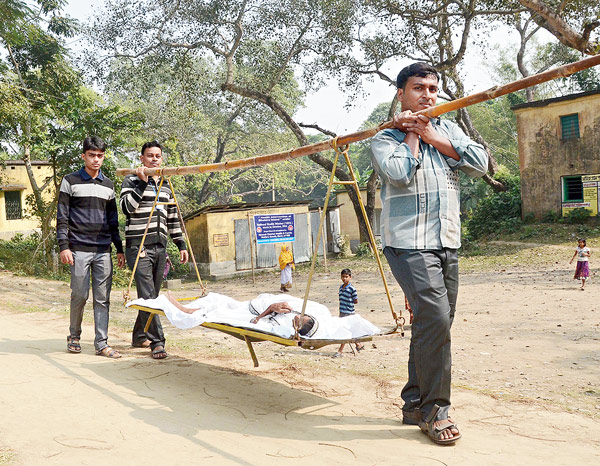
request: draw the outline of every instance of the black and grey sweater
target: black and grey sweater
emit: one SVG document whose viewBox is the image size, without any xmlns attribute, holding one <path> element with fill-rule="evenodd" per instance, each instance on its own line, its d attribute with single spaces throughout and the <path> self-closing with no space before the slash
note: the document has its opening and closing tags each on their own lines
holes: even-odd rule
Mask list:
<svg viewBox="0 0 600 466">
<path fill-rule="evenodd" d="M 113 182 L 100 172 L 97 177 L 93 179 L 83 168 L 77 172 L 69 174 L 63 178 L 60 189 L 57 208 L 57 241 L 61 251 L 68 249 L 75 251 L 101 252 L 110 252 L 112 242 L 115 246 L 117 253 L 123 253 L 123 248 L 118 228 L 118 215 Z"/>
<path fill-rule="evenodd" d="M 120 205 L 123 212 L 126 216 L 126 247 L 139 246 L 141 242 L 157 192 L 159 184 L 151 176 L 147 182 L 141 180 L 135 175 L 129 175 L 123 180 L 120 198 Z M 152 218 L 144 244 L 148 245 L 159 243 L 165 246 L 169 234 L 180 251 L 186 249 L 185 241 L 179 220 L 176 205 L 158 205 L 153 213 Z M 163 183 L 160 191 L 159 202 L 173 202 L 173 195 L 167 183 Z"/>
</svg>

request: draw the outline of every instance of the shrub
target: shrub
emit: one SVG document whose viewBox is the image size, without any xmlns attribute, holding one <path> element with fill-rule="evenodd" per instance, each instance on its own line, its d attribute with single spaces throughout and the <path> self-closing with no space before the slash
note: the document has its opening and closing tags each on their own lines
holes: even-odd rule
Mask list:
<svg viewBox="0 0 600 466">
<path fill-rule="evenodd" d="M 493 192 L 485 198 L 481 200 L 473 211 L 471 217 L 466 221 L 467 225 L 468 235 L 473 239 L 477 239 L 493 233 L 508 233 L 517 231 L 522 224 L 521 217 L 521 209 L 520 180 L 518 176 L 507 173 L 498 173 L 496 179 L 504 184 L 508 189 L 502 192 Z"/>
<path fill-rule="evenodd" d="M 534 214 L 530 213 L 529 213 L 523 216 L 523 223 L 527 224 L 531 224 L 535 223 L 535 219 L 536 221 Z"/>
<path fill-rule="evenodd" d="M 555 223 L 559 222 L 561 218 L 559 214 L 552 210 L 545 213 L 542 218 L 542 222 L 545 223 Z"/>
<path fill-rule="evenodd" d="M 362 242 L 364 243 L 360 243 L 358 247 L 357 246 L 356 255 L 359 257 L 374 257 L 370 244 L 367 242 Z"/>
<path fill-rule="evenodd" d="M 566 223 L 575 224 L 584 224 L 590 217 L 590 210 L 580 207 L 572 210 L 565 215 L 564 218 Z"/>
<path fill-rule="evenodd" d="M 168 277 L 169 279 L 184 278 L 190 274 L 196 279 L 195 271 L 193 269 L 193 264 L 191 256 L 190 254 L 189 261 L 187 264 L 181 264 L 179 258 L 179 251 L 176 245 L 170 240 L 167 245 L 167 253 L 170 259 L 173 266 L 169 272 Z"/>
<path fill-rule="evenodd" d="M 0 257 L 2 257 L 2 267 L 20 275 L 34 275 L 36 270 L 43 270 L 47 269 L 42 252 L 38 249 L 40 242 L 40 235 L 36 233 L 26 236 L 17 232 L 10 240 L 0 240 Z M 38 263 L 42 263 L 41 267 Z"/>
</svg>

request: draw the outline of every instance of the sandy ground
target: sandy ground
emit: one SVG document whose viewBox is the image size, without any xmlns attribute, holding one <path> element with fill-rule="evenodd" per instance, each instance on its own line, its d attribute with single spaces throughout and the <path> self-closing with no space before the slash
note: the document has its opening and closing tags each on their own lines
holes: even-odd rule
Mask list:
<svg viewBox="0 0 600 466">
<path fill-rule="evenodd" d="M 94 356 L 90 312 L 86 312 L 82 354 L 66 353 L 66 335 L 68 331 L 68 284 L 0 274 L 0 464 L 20 465 L 191 464 L 241 465 L 352 464 L 381 465 L 563 465 L 600 463 L 600 322 L 599 285 L 592 282 L 584 292 L 579 291 L 569 266 L 558 265 L 542 271 L 504 270 L 462 275 L 458 311 L 453 330 L 453 415 L 464 437 L 453 447 L 436 447 L 416 428 L 399 423 L 400 404 L 399 393 L 405 378 L 409 331 L 405 338 L 398 336 L 376 340 L 356 357 L 347 349 L 342 359 L 331 359 L 335 347 L 311 351 L 265 343 L 255 345 L 261 367 L 253 368 L 244 343 L 218 332 L 199 328 L 181 332 L 164 320 L 170 358 L 153 362 L 146 351 L 128 346 L 134 313 L 122 307 L 121 291 L 114 291 L 109 342 L 125 356 L 117 361 Z M 390 327 L 391 317 L 375 273 L 355 271 L 353 281 L 358 290 L 360 314 L 382 327 Z M 246 279 L 208 284 L 209 289 L 241 299 L 278 289 L 277 274 L 259 276 L 255 285 Z M 338 273 L 318 273 L 311 298 L 337 308 Z M 293 295 L 303 295 L 306 277 L 298 276 Z M 395 302 L 403 303 L 402 291 L 394 283 L 391 287 Z M 192 289 L 177 291 L 178 296 L 195 295 Z"/>
</svg>

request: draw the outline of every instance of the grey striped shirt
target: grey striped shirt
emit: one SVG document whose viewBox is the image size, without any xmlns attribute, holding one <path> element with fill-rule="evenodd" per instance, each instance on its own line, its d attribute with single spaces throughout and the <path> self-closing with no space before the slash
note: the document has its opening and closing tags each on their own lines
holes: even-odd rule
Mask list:
<svg viewBox="0 0 600 466">
<path fill-rule="evenodd" d="M 432 119 L 432 123 L 438 133 L 448 138 L 460 157 L 459 162 L 442 154 L 431 145 L 420 142 L 419 159 L 413 156 L 407 144 L 403 142 L 405 133 L 395 129 L 384 130 L 373 138 L 371 144 L 373 166 L 382 179 L 383 183 L 381 194 L 382 205 L 381 222 L 381 238 L 383 247 L 388 246 L 403 249 L 440 249 L 445 248 L 458 249 L 460 245 L 460 198 L 458 169 L 473 177 L 481 177 L 487 172 L 488 156 L 484 148 L 467 137 L 455 123 L 446 120 Z"/>
<path fill-rule="evenodd" d="M 126 241 L 126 247 L 139 246 L 157 193 L 158 185 L 151 176 L 147 183 L 141 180 L 135 175 L 128 175 L 124 179 L 120 196 L 120 205 L 123 212 L 126 216 L 126 227 L 125 231 Z M 154 210 L 144 244 L 148 245 L 158 243 L 165 245 L 169 234 L 180 251 L 186 249 L 186 245 L 175 205 L 160 205 Z M 160 191 L 159 202 L 173 202 L 173 196 L 168 184 L 164 182 Z"/>
</svg>

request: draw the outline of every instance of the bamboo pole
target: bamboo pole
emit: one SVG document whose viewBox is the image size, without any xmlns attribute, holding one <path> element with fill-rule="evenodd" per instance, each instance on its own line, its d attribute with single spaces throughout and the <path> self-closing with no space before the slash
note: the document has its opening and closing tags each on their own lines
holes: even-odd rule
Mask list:
<svg viewBox="0 0 600 466">
<path fill-rule="evenodd" d="M 324 263 L 324 268 L 326 273 L 328 272 L 327 259 L 327 239 L 326 241 L 327 233 L 327 224 L 326 220 L 327 218 L 327 214 L 325 214 L 325 221 L 323 225 L 322 238 L 323 253 Z M 318 209 L 319 215 L 320 217 L 321 215 L 321 208 Z M 318 253 L 318 248 L 317 250 L 317 255 Z"/>
<path fill-rule="evenodd" d="M 250 218 L 250 214 L 248 211 L 247 215 L 248 225 L 249 230 L 250 248 L 251 261 L 252 275 L 253 284 L 255 284 L 255 273 L 254 260 L 254 256 L 253 239 L 251 222 Z"/>
<path fill-rule="evenodd" d="M 502 86 L 495 86 L 487 90 L 416 112 L 429 117 L 436 117 L 445 113 L 489 100 L 558 78 L 567 77 L 577 72 L 600 64 L 600 54 L 585 59 L 515 81 Z M 181 175 L 230 170 L 256 166 L 260 166 L 310 155 L 333 148 L 333 139 L 331 139 L 283 152 L 218 163 L 190 166 L 151 168 L 144 169 L 144 173 L 149 176 L 160 175 Z M 392 121 L 387 121 L 373 128 L 338 137 L 337 142 L 339 147 L 370 138 L 382 130 L 393 127 Z M 115 173 L 119 176 L 135 174 L 136 169 L 118 169 Z"/>
</svg>

